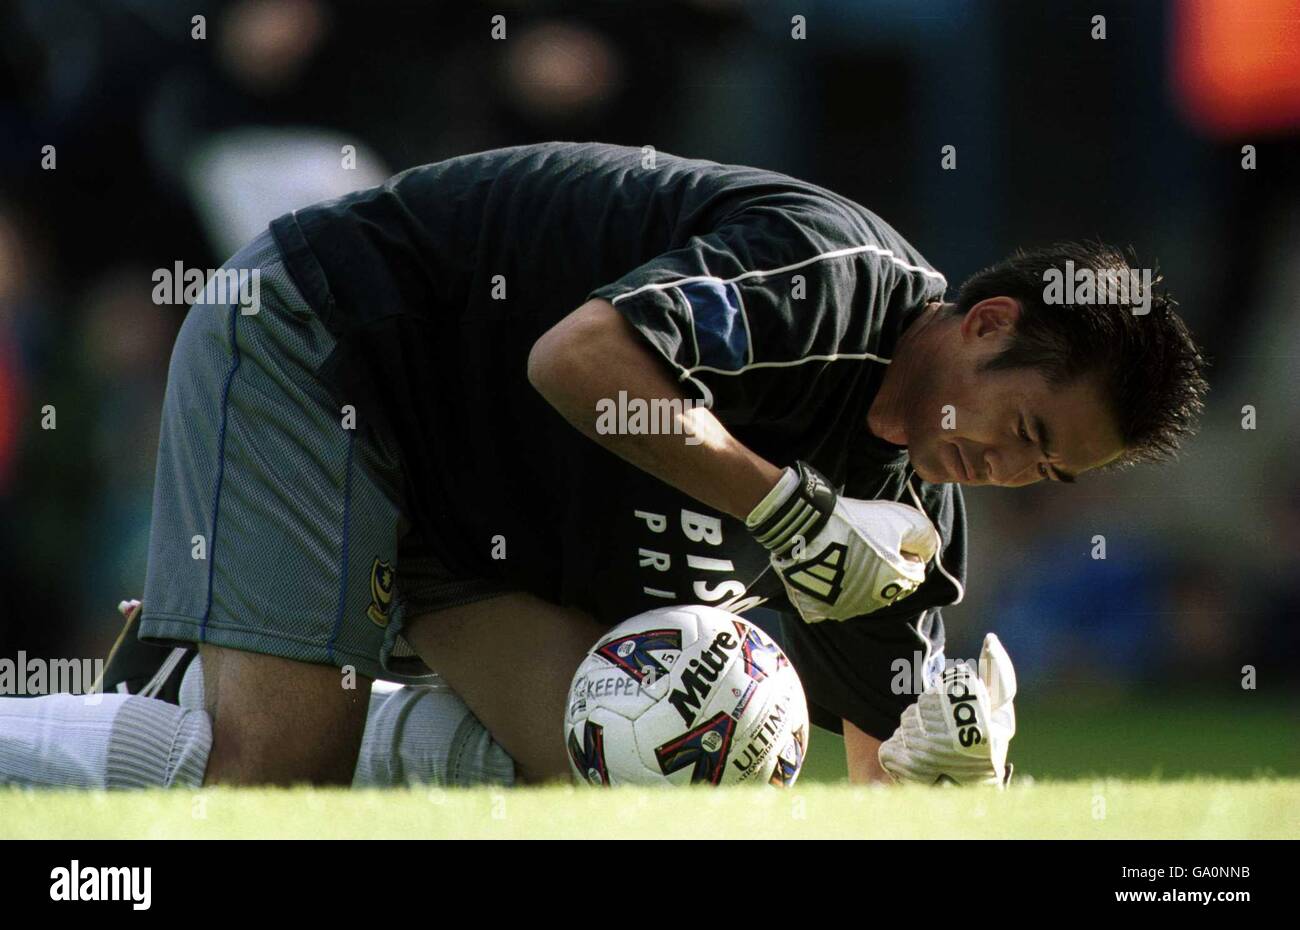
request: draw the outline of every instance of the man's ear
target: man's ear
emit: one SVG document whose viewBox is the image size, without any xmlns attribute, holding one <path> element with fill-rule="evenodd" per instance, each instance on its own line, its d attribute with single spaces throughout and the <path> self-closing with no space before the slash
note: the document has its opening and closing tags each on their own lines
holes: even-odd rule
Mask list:
<svg viewBox="0 0 1300 930">
<path fill-rule="evenodd" d="M 963 338 L 969 340 L 989 338 L 1005 339 L 1010 335 L 1022 312 L 1021 306 L 1016 299 L 1008 297 L 993 297 L 981 301 L 974 305 L 962 319 L 961 328 Z"/>
</svg>

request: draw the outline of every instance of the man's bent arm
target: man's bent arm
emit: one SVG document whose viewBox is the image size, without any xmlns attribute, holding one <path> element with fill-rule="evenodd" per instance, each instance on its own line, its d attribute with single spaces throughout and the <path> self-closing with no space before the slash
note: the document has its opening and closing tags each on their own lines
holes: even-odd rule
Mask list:
<svg viewBox="0 0 1300 930">
<path fill-rule="evenodd" d="M 543 334 L 530 351 L 527 377 L 544 398 L 577 429 L 629 462 L 709 506 L 743 520 L 775 485 L 784 471 L 739 443 L 708 409 L 695 404 L 683 404 L 671 414 L 674 435 L 597 433 L 597 402 L 616 399 L 625 390 L 629 400 L 691 400 L 669 376 L 660 361 L 633 328 L 608 301 L 597 299 L 587 302 Z"/>
</svg>

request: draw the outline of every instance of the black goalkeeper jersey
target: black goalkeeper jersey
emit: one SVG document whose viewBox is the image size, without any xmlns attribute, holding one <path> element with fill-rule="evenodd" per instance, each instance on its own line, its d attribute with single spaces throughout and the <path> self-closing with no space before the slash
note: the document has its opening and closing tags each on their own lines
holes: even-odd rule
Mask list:
<svg viewBox="0 0 1300 930">
<path fill-rule="evenodd" d="M 409 520 L 457 575 L 501 579 L 548 600 L 584 608 L 611 624 L 650 607 L 685 602 L 713 604 L 739 612 L 761 605 L 785 612 L 782 636 L 804 682 L 817 721 L 832 726 L 845 717 L 875 736 L 888 736 L 912 695 L 898 693 L 895 661 L 942 647 L 941 606 L 959 600 L 965 569 L 965 526 L 960 491 L 949 485 L 928 485 L 912 474 L 904 451 L 870 435 L 865 420 L 896 339 L 926 303 L 942 298 L 947 283 L 898 233 L 862 206 L 816 186 L 775 173 L 602 144 L 549 143 L 486 152 L 410 169 L 378 187 L 285 215 L 271 225 L 294 281 L 339 342 L 320 374 L 340 402 L 355 405 L 360 425 L 385 434 L 401 455 Z M 572 427 L 530 386 L 526 372 L 528 352 L 545 331 L 593 296 L 610 300 L 684 386 L 748 446 L 780 466 L 806 459 L 853 497 L 923 502 L 944 540 L 940 563 L 914 595 L 867 618 L 809 625 L 794 617 L 763 551 L 742 526 L 615 457 Z"/>
</svg>

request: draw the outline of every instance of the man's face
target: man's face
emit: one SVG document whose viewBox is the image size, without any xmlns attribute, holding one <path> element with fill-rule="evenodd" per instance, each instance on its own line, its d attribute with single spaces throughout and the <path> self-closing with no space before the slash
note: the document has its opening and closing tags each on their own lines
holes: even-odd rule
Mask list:
<svg viewBox="0 0 1300 930">
<path fill-rule="evenodd" d="M 1111 414 L 1092 380 L 1086 377 L 1060 387 L 1052 387 L 1036 369 L 986 371 L 980 367 L 1007 346 L 1019 308 L 1014 301 L 996 298 L 976 304 L 945 339 L 941 363 L 929 366 L 906 403 L 904 415 L 909 456 L 918 475 L 928 482 L 1018 487 L 1044 480 L 1070 481 L 1080 473 L 1113 461 L 1124 449 Z"/>
</svg>

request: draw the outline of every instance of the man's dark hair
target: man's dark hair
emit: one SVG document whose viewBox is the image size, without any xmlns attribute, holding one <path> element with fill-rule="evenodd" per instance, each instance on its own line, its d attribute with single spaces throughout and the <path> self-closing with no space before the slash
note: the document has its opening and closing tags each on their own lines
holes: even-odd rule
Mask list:
<svg viewBox="0 0 1300 930">
<path fill-rule="evenodd" d="M 1142 296 L 1129 292 L 1130 302 L 1047 303 L 1048 272 L 1064 275 L 1070 261 L 1076 276 L 1085 268 L 1100 278 L 1114 280 L 1139 268 L 1134 257 L 1102 243 L 1060 243 L 1049 247 L 1017 251 L 1008 258 L 973 275 L 960 286 L 955 312 L 963 315 L 980 302 L 991 297 L 1013 297 L 1023 308 L 1009 346 L 984 366 L 989 370 L 1031 368 L 1041 371 L 1051 385 L 1062 386 L 1083 375 L 1096 376 L 1116 421 L 1125 450 L 1116 465 L 1173 459 L 1182 440 L 1194 433 L 1208 386 L 1203 375 L 1207 363 L 1175 309 L 1177 301 L 1155 287 L 1163 278 L 1152 268 L 1149 314 L 1133 314 L 1133 307 L 1142 305 Z"/>
</svg>

